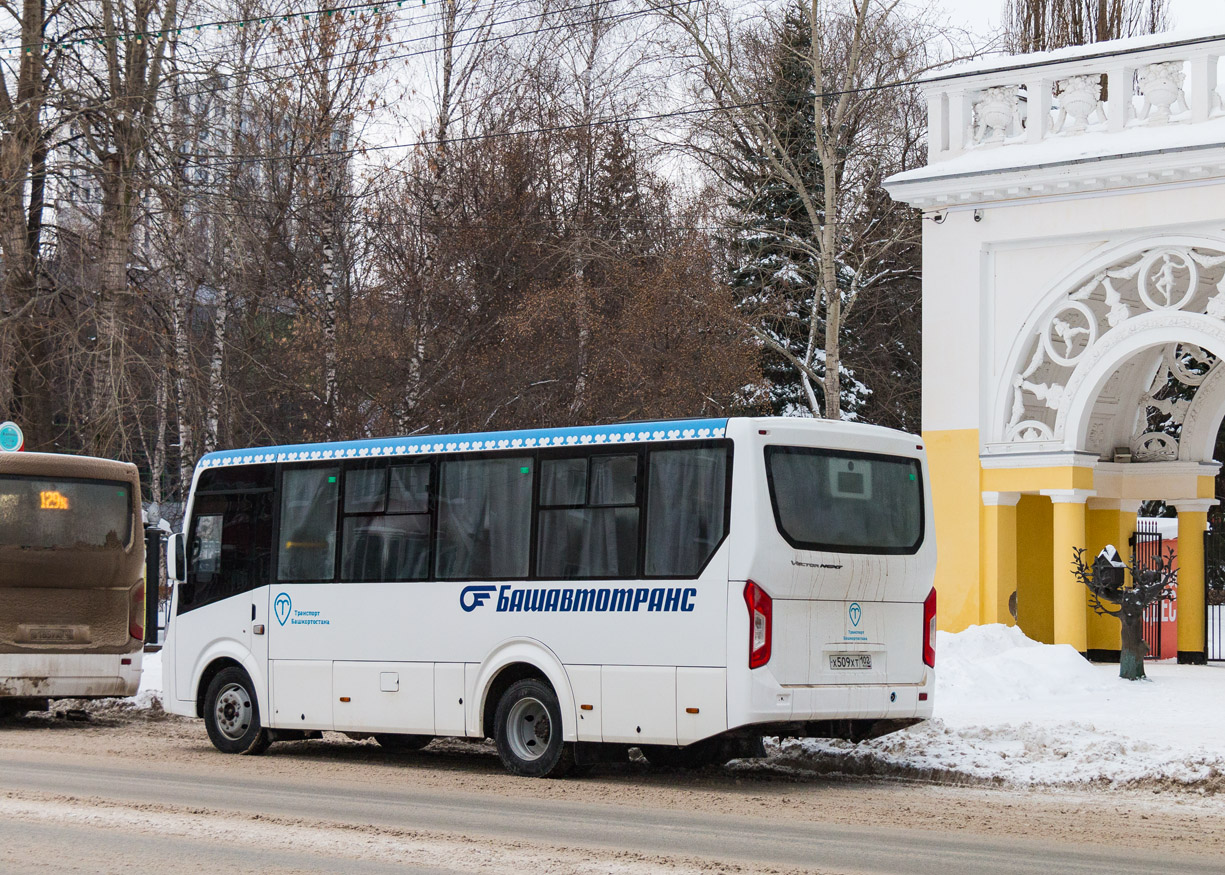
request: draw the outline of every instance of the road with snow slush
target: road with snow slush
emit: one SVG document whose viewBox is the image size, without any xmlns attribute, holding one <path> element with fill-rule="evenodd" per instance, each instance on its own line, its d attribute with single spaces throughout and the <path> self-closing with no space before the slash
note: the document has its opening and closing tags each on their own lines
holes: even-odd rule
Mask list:
<svg viewBox="0 0 1225 875">
<path fill-rule="evenodd" d="M 277 744 L 263 757 L 225 756 L 211 749 L 200 722 L 116 710 L 84 724 L 41 714 L 0 723 L 0 871 L 7 873 L 172 871 L 177 872 L 368 873 L 482 872 L 586 873 L 723 872 L 918 873 L 1219 873 L 1225 854 L 1225 803 L 1210 795 L 1147 789 L 1038 792 L 847 776 L 780 759 L 692 773 L 654 769 L 642 762 L 604 767 L 581 779 L 542 781 L 508 777 L 488 744 L 442 741 L 417 754 L 394 753 L 328 733 L 322 741 Z"/>
</svg>

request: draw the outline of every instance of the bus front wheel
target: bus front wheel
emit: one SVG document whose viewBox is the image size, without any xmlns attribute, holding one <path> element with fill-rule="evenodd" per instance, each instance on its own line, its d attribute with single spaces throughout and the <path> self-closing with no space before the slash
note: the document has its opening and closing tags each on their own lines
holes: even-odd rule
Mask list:
<svg viewBox="0 0 1225 875">
<path fill-rule="evenodd" d="M 526 678 L 511 685 L 500 698 L 495 714 L 495 741 L 501 761 L 512 774 L 528 777 L 563 777 L 574 769 L 574 746 L 563 741 L 561 711 L 556 694 L 545 681 L 535 678 Z"/>
<path fill-rule="evenodd" d="M 252 682 L 246 672 L 240 668 L 231 666 L 218 673 L 210 683 L 206 694 L 204 717 L 209 738 L 216 748 L 224 753 L 255 754 L 263 753 L 271 743 L 268 731 L 261 726 L 258 703 L 254 694 Z"/>
</svg>

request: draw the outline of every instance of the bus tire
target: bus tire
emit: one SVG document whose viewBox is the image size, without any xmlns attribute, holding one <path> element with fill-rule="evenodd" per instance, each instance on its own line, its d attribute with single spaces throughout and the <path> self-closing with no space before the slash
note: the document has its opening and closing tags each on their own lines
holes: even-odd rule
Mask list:
<svg viewBox="0 0 1225 875">
<path fill-rule="evenodd" d="M 243 669 L 232 665 L 218 673 L 209 684 L 205 699 L 204 718 L 208 735 L 214 746 L 223 753 L 262 754 L 270 744 L 269 732 L 261 726 L 259 708 L 250 678 Z"/>
<path fill-rule="evenodd" d="M 556 778 L 563 777 L 571 772 L 575 765 L 573 745 L 563 741 L 563 728 L 560 705 L 553 689 L 543 679 L 527 678 L 513 683 L 502 695 L 495 712 L 494 736 L 500 759 L 508 771 L 518 776 Z"/>
<path fill-rule="evenodd" d="M 418 751 L 428 745 L 435 737 L 428 735 L 404 734 L 377 733 L 373 736 L 380 746 L 391 751 Z"/>
</svg>

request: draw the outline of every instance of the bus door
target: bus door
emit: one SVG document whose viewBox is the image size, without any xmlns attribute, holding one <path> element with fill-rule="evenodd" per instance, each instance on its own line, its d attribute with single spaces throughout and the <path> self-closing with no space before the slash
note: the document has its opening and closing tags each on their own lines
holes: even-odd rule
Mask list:
<svg viewBox="0 0 1225 875">
<path fill-rule="evenodd" d="M 332 666 L 336 653 L 331 624 L 336 615 L 330 609 L 345 599 L 346 590 L 328 585 L 337 579 L 336 545 L 340 473 L 339 464 L 285 466 L 280 476 L 276 568 L 276 584 L 270 591 L 267 649 L 271 693 L 265 719 L 267 725 L 279 728 L 330 729 L 332 724 Z"/>
<path fill-rule="evenodd" d="M 198 611 L 198 622 L 178 623 L 176 652 L 210 658 L 220 649 L 235 655 L 250 653 L 262 674 L 267 658 L 268 598 L 272 549 L 273 492 L 265 490 L 196 495 L 186 547 L 187 572 L 185 581 L 179 585 L 178 615 Z M 176 660 L 176 690 L 181 698 L 190 699 L 197 693 L 190 685 L 200 666 L 187 660 Z M 258 688 L 261 679 L 253 676 Z"/>
</svg>

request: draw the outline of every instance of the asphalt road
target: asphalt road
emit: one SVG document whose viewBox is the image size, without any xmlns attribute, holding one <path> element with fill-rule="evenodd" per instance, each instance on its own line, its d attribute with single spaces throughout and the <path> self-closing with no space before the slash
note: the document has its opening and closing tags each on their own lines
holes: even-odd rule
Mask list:
<svg viewBox="0 0 1225 875">
<path fill-rule="evenodd" d="M 980 875 L 984 873 L 1051 875 L 1158 873 L 1223 873 L 1222 859 L 1047 840 L 1003 838 L 963 832 L 892 828 L 888 809 L 879 811 L 874 823 L 858 826 L 780 821 L 731 814 L 659 809 L 397 786 L 346 786 L 343 769 L 327 779 L 259 776 L 257 780 L 167 770 L 155 761 L 118 760 L 113 764 L 50 760 L 10 750 L 0 752 L 0 864 L 5 872 L 92 871 L 89 861 L 115 863 L 114 871 L 423 872 L 498 871 L 498 849 L 539 847 L 566 851 L 552 871 L 565 871 L 566 859 L 589 861 L 597 871 L 617 871 L 617 854 L 631 852 L 648 861 L 687 860 L 695 869 L 718 870 L 721 863 L 740 871 L 805 869 L 831 873 L 907 873 L 911 875 Z M 401 859 L 355 852 L 351 842 L 311 839 L 318 829 L 342 836 L 360 834 L 367 846 L 386 831 L 405 831 L 425 854 Z M 229 816 L 267 826 L 275 839 L 294 834 L 289 844 L 214 823 Z M 471 856 L 448 857 L 450 847 L 488 849 L 480 868 Z"/>
</svg>

